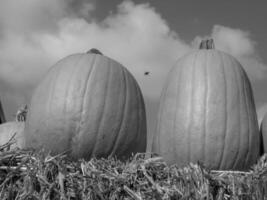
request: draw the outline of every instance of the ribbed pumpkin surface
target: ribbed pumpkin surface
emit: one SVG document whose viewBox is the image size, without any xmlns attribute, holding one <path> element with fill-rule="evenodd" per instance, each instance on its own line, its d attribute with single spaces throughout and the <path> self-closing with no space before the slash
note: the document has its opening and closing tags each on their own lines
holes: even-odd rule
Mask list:
<svg viewBox="0 0 267 200">
<path fill-rule="evenodd" d="M 211 49 L 198 50 L 178 60 L 174 67 L 170 73 L 162 93 L 158 118 L 158 125 L 152 146 L 152 151 L 161 154 L 169 164 L 176 163 L 180 166 L 193 162 L 200 161 L 210 168 L 217 169 L 246 169 L 254 163 L 259 155 L 259 133 L 253 95 L 250 83 L 246 74 L 239 62 L 231 56 L 225 53 Z"/>
<path fill-rule="evenodd" d="M 260 125 L 261 142 L 261 152 L 260 152 L 262 156 L 265 153 L 267 153 L 267 114 L 265 114 Z"/>
<path fill-rule="evenodd" d="M 83 158 L 88 159 L 93 156 L 100 157 L 114 156 L 121 157 L 127 157 L 132 153 L 145 151 L 146 145 L 146 123 L 145 108 L 142 94 L 138 85 L 134 78 L 127 69 L 117 62 L 107 57 L 96 54 L 91 53 L 87 54 L 75 54 L 61 60 L 50 70 L 44 79 L 36 89 L 32 97 L 26 124 L 25 138 L 26 146 L 36 148 L 43 147 L 52 151 L 53 154 L 68 151 L 73 158 Z"/>
</svg>

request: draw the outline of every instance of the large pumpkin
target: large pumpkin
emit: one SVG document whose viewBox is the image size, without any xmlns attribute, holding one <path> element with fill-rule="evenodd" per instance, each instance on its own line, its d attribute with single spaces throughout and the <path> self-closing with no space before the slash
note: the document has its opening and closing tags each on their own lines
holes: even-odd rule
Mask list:
<svg viewBox="0 0 267 200">
<path fill-rule="evenodd" d="M 0 124 L 7 122 L 6 121 L 3 108 L 2 105 L 1 101 L 0 104 Z"/>
<path fill-rule="evenodd" d="M 127 69 L 117 62 L 103 55 L 98 51 L 94 49 L 86 53 L 71 55 L 59 61 L 51 69 L 35 90 L 33 94 L 29 108 L 25 130 L 25 143 L 26 147 L 43 148 L 51 151 L 52 154 L 61 153 L 67 151 L 72 158 L 83 158 L 88 159 L 93 156 L 98 157 L 117 156 L 118 158 L 129 157 L 133 153 L 146 151 L 146 122 L 145 109 L 143 97 L 139 87 L 135 79 Z"/>
<path fill-rule="evenodd" d="M 259 156 L 259 149 L 260 139 L 256 113 L 252 90 L 250 82 L 244 70 L 238 61 L 230 55 L 214 49 L 213 40 L 202 41 L 199 49 L 179 59 L 173 68 L 169 75 L 161 96 L 158 118 L 157 130 L 153 140 L 152 151 L 162 155 L 169 164 L 177 163 L 180 166 L 193 162 L 199 161 L 208 167 L 214 169 L 247 169 L 256 161 Z"/>
<path fill-rule="evenodd" d="M 265 153 L 267 153 L 267 113 L 266 113 L 263 118 L 261 122 L 260 127 L 261 143 L 261 152 L 260 152 L 262 156 Z"/>
<path fill-rule="evenodd" d="M 24 146 L 23 133 L 25 125 L 25 122 L 11 121 L 10 122 L 6 122 L 0 125 L 0 146 L 1 146 L 10 142 L 13 138 L 14 144 L 11 145 L 11 149 L 16 148 L 16 147 L 23 148 Z"/>
<path fill-rule="evenodd" d="M 13 144 L 10 146 L 12 150 L 13 149 L 18 147 L 19 148 L 23 148 L 24 146 L 24 141 L 23 132 L 25 127 L 25 123 L 27 112 L 27 105 L 22 107 L 17 111 L 15 121 L 11 121 L 0 124 L 0 146 L 4 145 L 11 142 Z"/>
</svg>

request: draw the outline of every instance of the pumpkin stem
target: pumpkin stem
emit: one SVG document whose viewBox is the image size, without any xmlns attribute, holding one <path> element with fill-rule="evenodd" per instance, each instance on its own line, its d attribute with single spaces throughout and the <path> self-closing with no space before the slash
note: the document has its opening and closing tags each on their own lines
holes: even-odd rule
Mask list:
<svg viewBox="0 0 267 200">
<path fill-rule="evenodd" d="M 215 48 L 214 41 L 212 38 L 210 39 L 206 39 L 201 41 L 199 48 L 200 49 L 214 49 Z"/>
<path fill-rule="evenodd" d="M 98 49 L 94 48 L 93 48 L 88 51 L 86 52 L 89 54 L 96 54 L 103 55 Z"/>
</svg>

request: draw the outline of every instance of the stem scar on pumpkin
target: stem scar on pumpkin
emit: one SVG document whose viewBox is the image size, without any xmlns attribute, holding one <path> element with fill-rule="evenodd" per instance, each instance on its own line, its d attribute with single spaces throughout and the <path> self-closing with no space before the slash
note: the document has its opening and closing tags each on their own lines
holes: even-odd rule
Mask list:
<svg viewBox="0 0 267 200">
<path fill-rule="evenodd" d="M 94 48 L 90 49 L 88 52 L 87 50 L 87 54 L 96 54 L 103 55 L 98 49 Z"/>
</svg>

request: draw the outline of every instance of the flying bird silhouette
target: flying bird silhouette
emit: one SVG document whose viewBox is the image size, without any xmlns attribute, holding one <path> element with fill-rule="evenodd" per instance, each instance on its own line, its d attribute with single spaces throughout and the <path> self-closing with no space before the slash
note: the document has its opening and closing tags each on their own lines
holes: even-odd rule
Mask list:
<svg viewBox="0 0 267 200">
<path fill-rule="evenodd" d="M 144 75 L 149 75 L 150 72 L 146 71 L 145 73 L 144 71 Z"/>
</svg>

